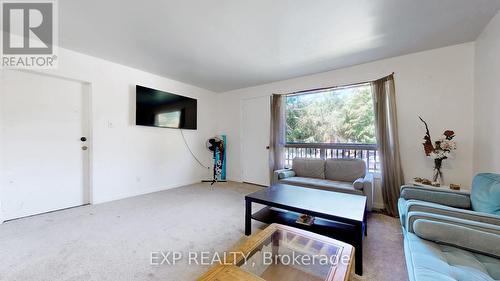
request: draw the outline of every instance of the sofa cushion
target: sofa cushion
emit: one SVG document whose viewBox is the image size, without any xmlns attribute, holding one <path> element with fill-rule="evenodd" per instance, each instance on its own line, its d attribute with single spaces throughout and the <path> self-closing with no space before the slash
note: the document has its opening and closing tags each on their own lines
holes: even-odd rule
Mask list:
<svg viewBox="0 0 500 281">
<path fill-rule="evenodd" d="M 298 177 L 304 177 L 324 179 L 325 175 L 324 170 L 325 170 L 324 165 L 325 165 L 324 160 L 320 159 L 310 158 L 299 158 L 297 157 L 293 159 L 292 166 L 293 170 Z"/>
<path fill-rule="evenodd" d="M 434 203 L 416 200 L 408 200 L 405 206 L 406 210 L 406 213 L 413 212 L 421 212 L 461 219 L 477 222 L 500 226 L 500 216 L 476 211 L 456 208 Z"/>
<path fill-rule="evenodd" d="M 278 179 L 283 179 L 289 177 L 294 177 L 296 175 L 294 171 L 292 170 L 284 170 L 278 173 Z"/>
<path fill-rule="evenodd" d="M 457 191 L 445 189 L 441 189 L 430 187 L 415 186 L 407 185 L 402 185 L 400 193 L 400 198 L 403 198 L 407 200 L 416 200 L 435 203 L 463 209 L 470 209 L 471 205 L 470 194 L 466 192 L 461 191 Z"/>
<path fill-rule="evenodd" d="M 339 192 L 352 194 L 363 195 L 362 190 L 358 190 L 354 189 L 353 184 L 348 182 L 334 181 L 314 178 L 300 177 L 289 177 L 291 178 L 286 178 L 279 181 L 280 183 L 293 185 L 319 189 Z"/>
<path fill-rule="evenodd" d="M 325 178 L 330 180 L 339 181 L 354 182 L 356 179 L 365 177 L 366 171 L 366 164 L 363 160 L 359 159 L 327 159 L 325 165 Z"/>
<path fill-rule="evenodd" d="M 420 238 L 413 233 L 405 232 L 404 246 L 405 254 L 409 277 L 410 281 L 431 281 L 438 280 L 477 281 L 496 280 L 500 279 L 500 260 L 494 258 L 453 247 L 439 244 L 429 241 Z"/>
<path fill-rule="evenodd" d="M 408 206 L 407 208 L 408 202 L 411 200 L 407 200 L 403 198 L 399 198 L 398 203 L 398 207 L 400 222 L 402 227 L 405 228 L 406 222 L 406 217 L 408 210 Z"/>
<path fill-rule="evenodd" d="M 362 190 L 364 186 L 364 180 L 363 178 L 360 178 L 356 179 L 353 183 L 353 187 L 358 190 Z"/>
<path fill-rule="evenodd" d="M 472 185 L 471 197 L 472 209 L 475 211 L 493 214 L 500 215 L 500 174 L 486 173 L 480 173 L 474 177 Z"/>
<path fill-rule="evenodd" d="M 500 259 L 500 227 L 487 224 L 479 223 L 474 224 L 478 228 L 469 226 L 470 227 L 463 226 L 454 221 L 467 221 L 458 219 L 454 220 L 452 219 L 448 220 L 430 219 L 420 218 L 422 219 L 416 219 L 413 223 L 413 230 L 415 234 L 421 238 L 443 244 L 457 247 L 474 252 L 483 254 Z"/>
</svg>

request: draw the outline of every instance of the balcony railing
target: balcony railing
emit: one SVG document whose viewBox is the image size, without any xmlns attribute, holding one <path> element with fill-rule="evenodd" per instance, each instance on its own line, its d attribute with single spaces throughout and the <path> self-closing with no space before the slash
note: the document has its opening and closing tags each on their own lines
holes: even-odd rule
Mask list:
<svg viewBox="0 0 500 281">
<path fill-rule="evenodd" d="M 378 173 L 380 170 L 380 162 L 376 144 L 351 144 L 329 143 L 287 143 L 285 146 L 285 167 L 291 167 L 293 158 L 297 157 L 312 158 L 320 158 L 324 159 L 333 158 L 354 158 L 363 159 L 367 165 L 368 171 Z"/>
</svg>

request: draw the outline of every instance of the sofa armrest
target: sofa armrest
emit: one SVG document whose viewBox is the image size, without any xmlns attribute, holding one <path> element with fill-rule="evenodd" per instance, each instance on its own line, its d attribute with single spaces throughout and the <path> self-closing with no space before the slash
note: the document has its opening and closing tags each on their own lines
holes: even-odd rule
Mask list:
<svg viewBox="0 0 500 281">
<path fill-rule="evenodd" d="M 416 186 L 406 185 L 401 186 L 401 193 L 400 197 L 409 200 L 417 200 L 429 202 L 446 205 L 452 207 L 460 208 L 465 209 L 470 209 L 471 207 L 470 193 L 466 192 L 449 190 L 445 189 Z"/>
<path fill-rule="evenodd" d="M 280 179 L 282 179 L 295 176 L 295 172 L 291 169 L 282 169 L 278 170 L 275 170 L 273 174 L 273 183 L 277 183 Z"/>
<path fill-rule="evenodd" d="M 374 177 L 372 173 L 366 173 L 366 174 L 363 180 L 363 193 L 367 198 L 367 211 L 372 211 L 373 207 L 373 203 L 374 185 Z"/>
<path fill-rule="evenodd" d="M 421 212 L 428 213 L 462 219 L 484 223 L 500 226 L 500 216 L 492 214 L 479 212 L 457 208 L 447 206 L 434 203 L 427 202 L 414 200 L 408 200 L 406 204 L 407 213 L 412 212 Z"/>
<path fill-rule="evenodd" d="M 423 239 L 446 245 L 456 247 L 470 251 L 499 258 L 500 256 L 500 226 L 439 215 L 420 212 L 410 212 L 408 215 L 408 231 L 413 233 Z"/>
</svg>

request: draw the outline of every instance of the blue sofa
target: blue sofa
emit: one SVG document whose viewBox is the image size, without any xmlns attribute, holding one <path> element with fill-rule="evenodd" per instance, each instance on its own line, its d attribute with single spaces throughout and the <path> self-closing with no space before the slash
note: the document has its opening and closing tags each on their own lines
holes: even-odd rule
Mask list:
<svg viewBox="0 0 500 281">
<path fill-rule="evenodd" d="M 404 237 L 404 247 L 407 267 L 410 281 L 451 280 L 469 281 L 482 280 L 500 280 L 500 174 L 483 173 L 475 176 L 470 193 L 443 189 L 414 186 L 402 186 L 398 205 Z"/>
</svg>

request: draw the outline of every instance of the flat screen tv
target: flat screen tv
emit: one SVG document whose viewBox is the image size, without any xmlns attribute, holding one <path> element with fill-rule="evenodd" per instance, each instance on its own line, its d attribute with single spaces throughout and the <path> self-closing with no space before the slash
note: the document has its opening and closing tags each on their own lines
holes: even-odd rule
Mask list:
<svg viewBox="0 0 500 281">
<path fill-rule="evenodd" d="M 169 128 L 190 129 L 197 130 L 197 100 L 195 99 L 136 85 L 136 125 Z"/>
</svg>

